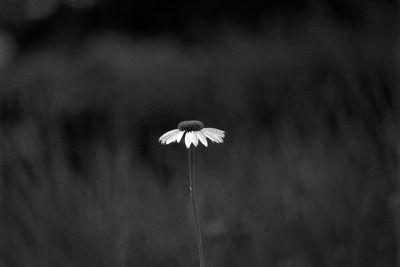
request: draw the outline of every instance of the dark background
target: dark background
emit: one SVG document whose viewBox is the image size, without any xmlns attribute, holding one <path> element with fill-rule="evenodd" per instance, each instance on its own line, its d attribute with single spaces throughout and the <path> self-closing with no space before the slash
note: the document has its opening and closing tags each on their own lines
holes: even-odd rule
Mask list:
<svg viewBox="0 0 400 267">
<path fill-rule="evenodd" d="M 196 148 L 196 170 L 200 213 L 204 240 L 206 266 L 274 266 L 279 267 L 398 266 L 400 255 L 400 202 L 398 168 L 398 58 L 398 1 L 254 1 L 197 1 L 25 0 L 0 0 L 0 116 L 1 122 L 0 233 L 0 266 L 78 267 L 97 266 L 197 266 L 197 256 L 188 187 L 187 151 L 183 144 L 161 145 L 156 141 L 164 132 L 176 128 L 180 120 L 201 119 L 207 126 L 226 130 L 225 144 Z"/>
</svg>

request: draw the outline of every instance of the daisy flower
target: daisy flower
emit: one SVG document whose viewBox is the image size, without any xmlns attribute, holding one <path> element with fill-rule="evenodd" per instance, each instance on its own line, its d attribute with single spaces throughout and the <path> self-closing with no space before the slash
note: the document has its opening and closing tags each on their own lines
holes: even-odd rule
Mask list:
<svg viewBox="0 0 400 267">
<path fill-rule="evenodd" d="M 219 143 L 223 143 L 223 139 L 225 136 L 225 131 L 213 128 L 204 128 L 202 121 L 193 120 L 188 121 L 183 121 L 178 124 L 178 128 L 167 132 L 159 138 L 159 142 L 166 145 L 176 141 L 178 144 L 184 136 L 185 145 L 188 149 L 192 143 L 196 148 L 200 141 L 204 146 L 208 146 L 207 138 L 214 142 Z"/>
<path fill-rule="evenodd" d="M 198 210 L 196 202 L 194 176 L 194 148 L 201 142 L 204 146 L 208 146 L 207 138 L 213 142 L 219 143 L 223 143 L 223 139 L 225 136 L 225 132 L 221 130 L 213 128 L 204 128 L 202 121 L 192 120 L 190 121 L 183 121 L 178 124 L 178 128 L 167 132 L 160 137 L 158 141 L 162 144 L 169 144 L 176 141 L 178 144 L 184 136 L 185 145 L 188 149 L 189 161 L 189 190 L 191 194 L 192 205 L 194 217 L 195 231 L 198 251 L 200 267 L 205 267 L 203 251 L 201 230 Z M 195 146 L 191 147 L 191 143 Z"/>
</svg>

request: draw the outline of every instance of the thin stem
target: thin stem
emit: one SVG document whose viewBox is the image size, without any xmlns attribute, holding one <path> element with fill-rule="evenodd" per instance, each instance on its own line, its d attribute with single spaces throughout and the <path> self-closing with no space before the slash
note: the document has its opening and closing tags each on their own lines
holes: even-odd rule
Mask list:
<svg viewBox="0 0 400 267">
<path fill-rule="evenodd" d="M 195 148 L 191 147 L 188 149 L 189 153 L 189 177 L 190 181 L 189 190 L 191 194 L 191 198 L 195 222 L 195 229 L 197 245 L 199 257 L 200 265 L 200 267 L 204 267 L 204 260 L 202 242 L 201 232 L 199 218 L 197 208 L 195 191 L 194 174 L 194 149 Z"/>
</svg>

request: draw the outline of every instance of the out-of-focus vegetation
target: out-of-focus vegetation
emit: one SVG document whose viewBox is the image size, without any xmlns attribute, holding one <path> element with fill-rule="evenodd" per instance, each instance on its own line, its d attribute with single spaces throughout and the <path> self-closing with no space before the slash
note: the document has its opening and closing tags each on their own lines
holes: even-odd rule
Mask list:
<svg viewBox="0 0 400 267">
<path fill-rule="evenodd" d="M 173 36 L 162 35 L 138 38 L 111 30 L 97 32 L 62 45 L 52 38 L 46 38 L 34 47 L 20 51 L 12 33 L 1 38 L 5 53 L 0 54 L 1 166 L 0 193 L 0 266 L 196 266 L 197 259 L 188 194 L 187 152 L 183 145 L 160 146 L 156 141 L 160 135 L 184 119 L 200 119 L 208 126 L 226 130 L 226 143 L 196 150 L 196 164 L 199 204 L 204 236 L 206 266 L 274 266 L 278 267 L 397 266 L 399 207 L 397 153 L 398 149 L 397 80 L 398 49 L 395 45 L 396 37 L 389 29 L 379 30 L 384 23 L 366 26 L 357 32 L 324 18 L 314 18 L 300 24 L 283 25 L 278 21 L 251 32 L 224 23 L 212 34 L 216 37 L 187 45 Z"/>
</svg>

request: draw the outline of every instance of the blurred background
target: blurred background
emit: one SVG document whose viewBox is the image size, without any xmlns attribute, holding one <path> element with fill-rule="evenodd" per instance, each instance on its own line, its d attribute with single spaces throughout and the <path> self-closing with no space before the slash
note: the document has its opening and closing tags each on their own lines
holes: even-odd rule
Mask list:
<svg viewBox="0 0 400 267">
<path fill-rule="evenodd" d="M 197 119 L 207 126 L 226 130 L 225 144 L 196 148 L 196 168 L 198 199 L 204 242 L 206 266 L 270 266 L 275 267 L 400 266 L 400 196 L 398 119 L 399 1 L 326 0 L 242 1 L 72 0 L 0 0 L 0 174 L 0 267 L 63 267 L 118 266 L 125 267 L 198 266 L 197 254 L 188 188 L 187 151 L 183 144 L 159 145 L 158 138 L 183 120 Z"/>
</svg>

